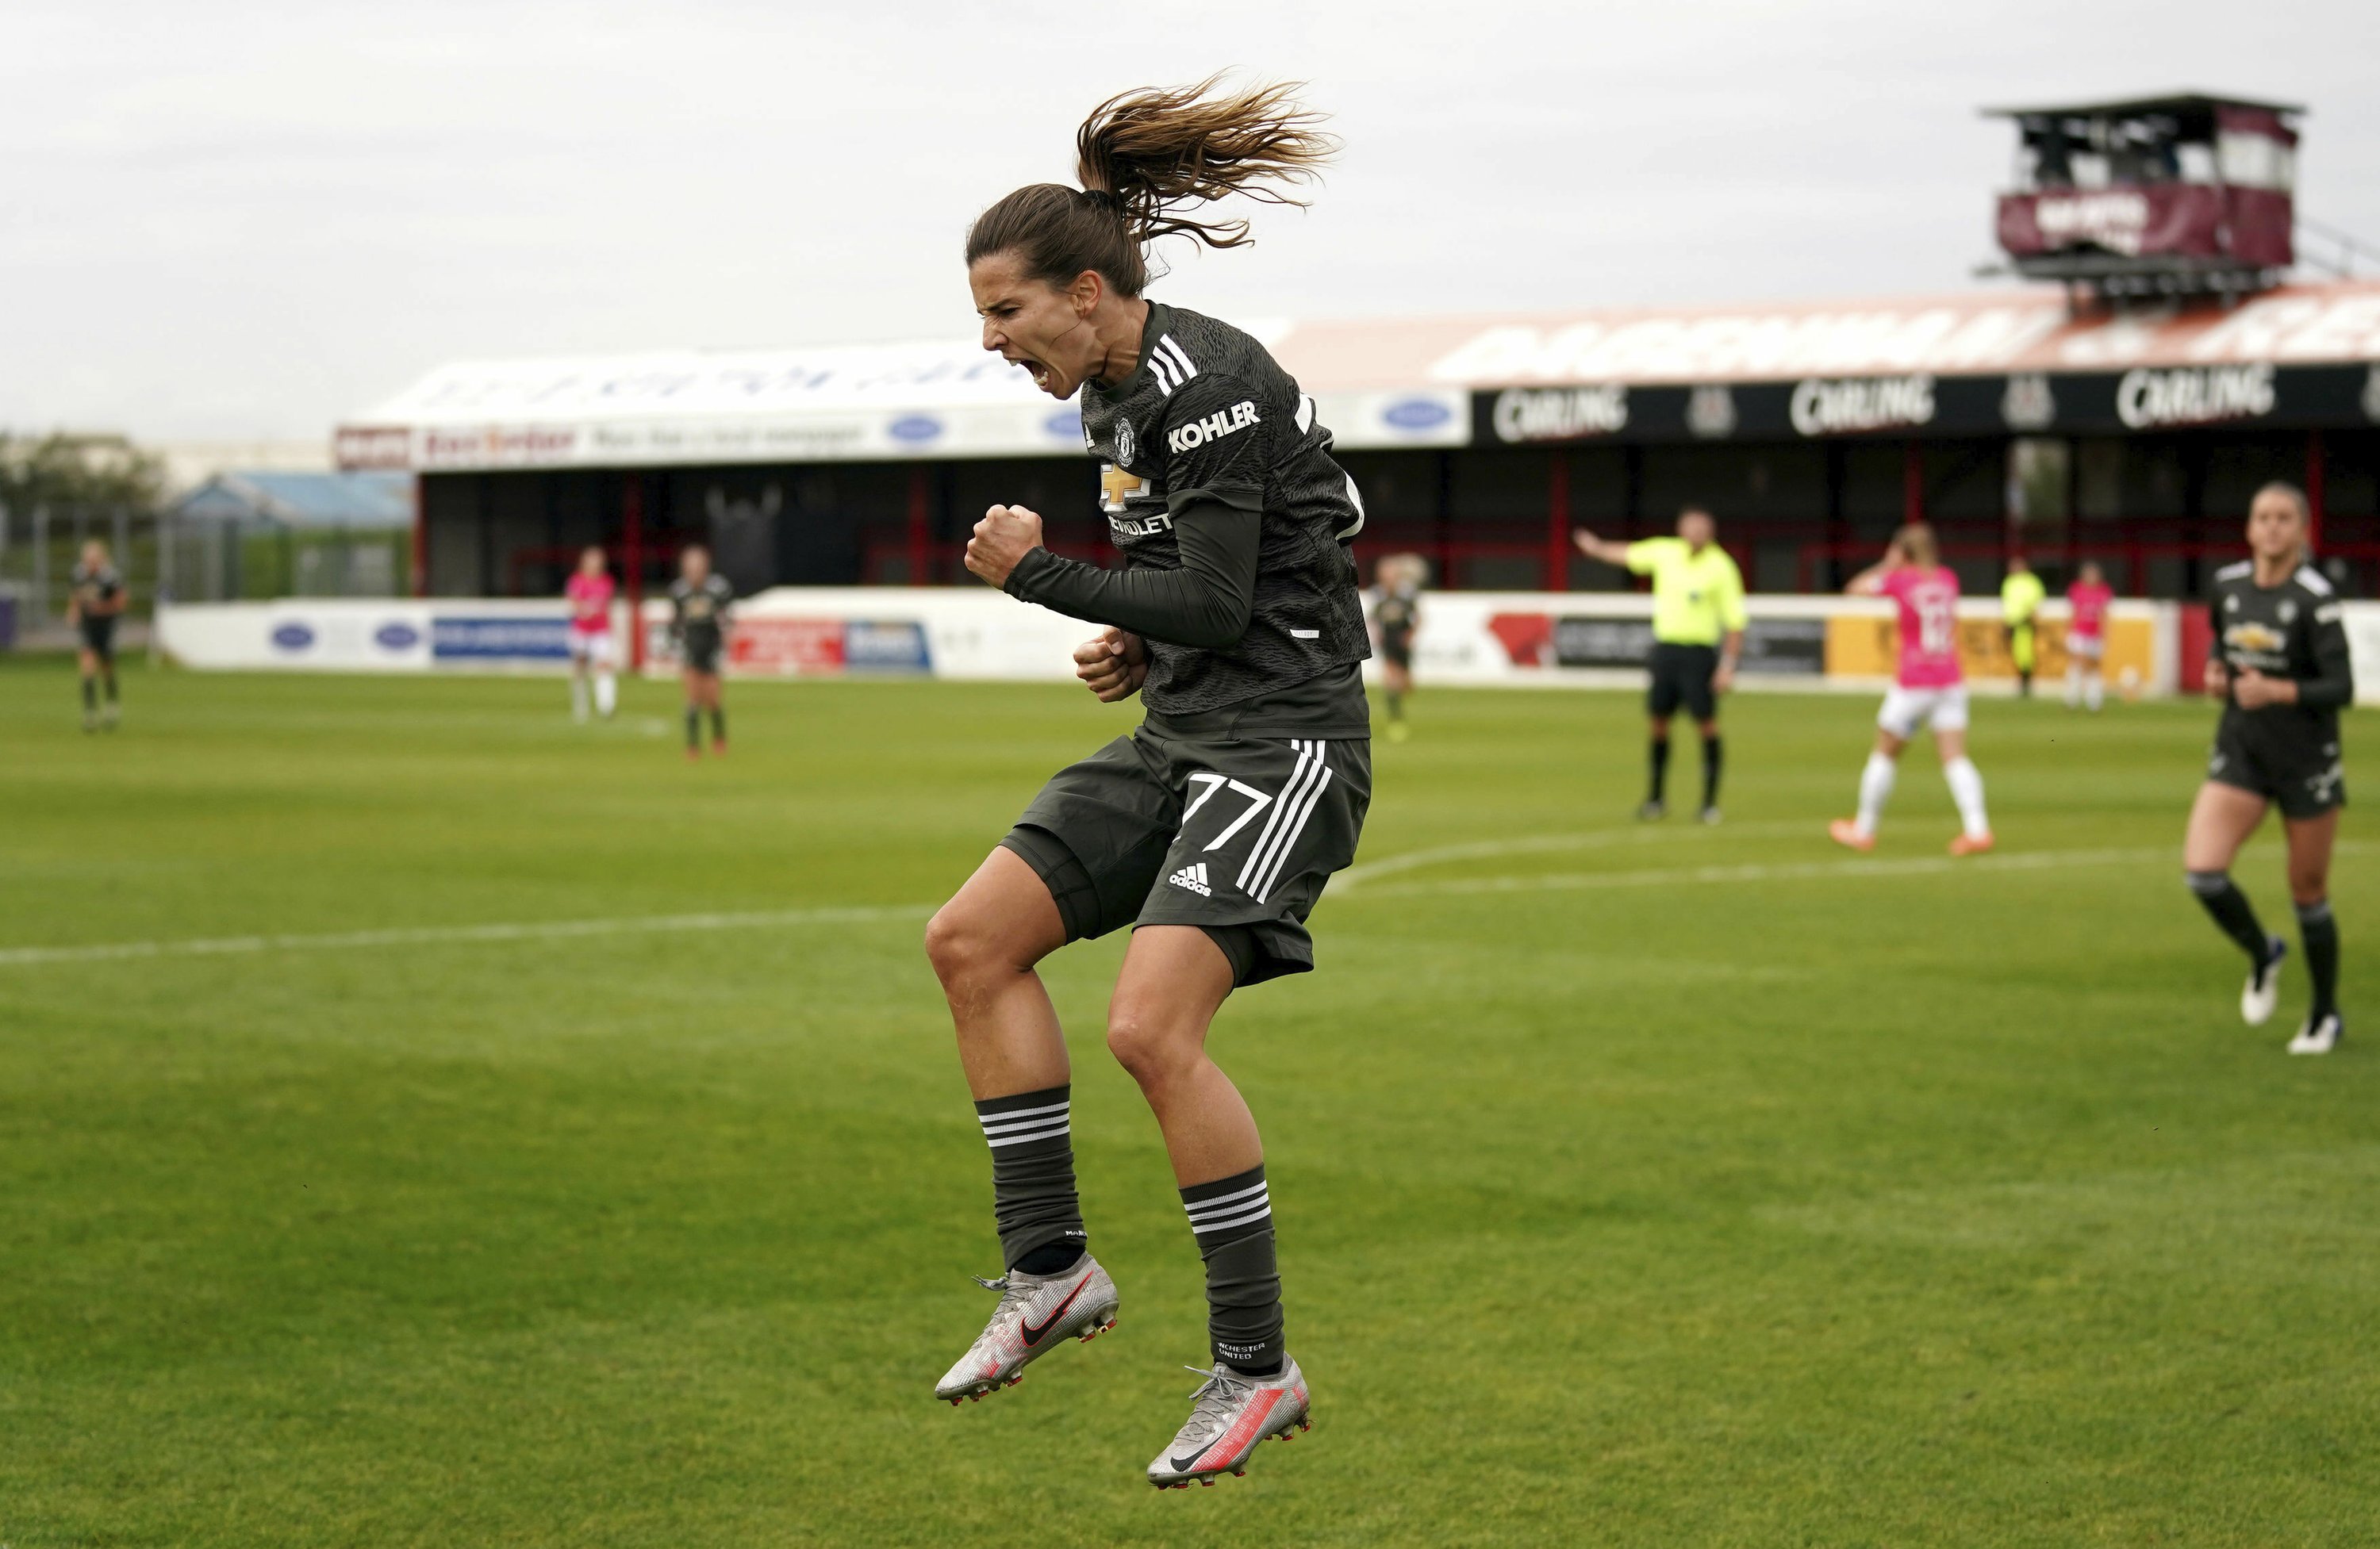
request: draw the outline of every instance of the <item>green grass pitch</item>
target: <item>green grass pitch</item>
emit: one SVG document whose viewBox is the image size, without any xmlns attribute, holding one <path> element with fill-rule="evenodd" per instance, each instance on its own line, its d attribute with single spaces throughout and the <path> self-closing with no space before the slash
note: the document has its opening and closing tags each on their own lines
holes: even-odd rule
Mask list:
<svg viewBox="0 0 2380 1549">
<path fill-rule="evenodd" d="M 1125 1295 L 1117 1336 L 1054 1353 L 1017 1390 L 953 1411 L 929 1392 L 990 1306 L 966 1275 L 997 1271 L 986 1164 L 918 929 L 1050 771 L 1132 722 L 1067 688 L 857 682 L 735 686 L 732 758 L 684 763 L 668 684 L 632 684 L 617 723 L 572 726 L 558 682 L 128 674 L 124 732 L 79 735 L 69 669 L 50 660 L 0 669 L 0 1545 L 1054 1545 L 1058 1544 L 2343 1545 L 2380 1542 L 2380 1071 L 2362 1042 L 2324 1061 L 2283 1056 L 2305 993 L 2295 961 L 2276 1023 L 2249 1032 L 2233 1009 L 2242 966 L 2180 886 L 2178 841 L 2208 730 L 2204 707 L 1980 703 L 1973 737 L 2003 848 L 1982 864 L 1943 858 L 1954 820 L 1930 748 L 1912 750 L 1874 858 L 1832 850 L 1822 825 L 1848 810 L 1874 708 L 1866 698 L 1747 696 L 1730 703 L 1728 824 L 1636 827 L 1641 723 L 1621 694 L 1424 693 L 1410 744 L 1379 744 L 1365 871 L 1317 914 L 1321 972 L 1235 998 L 1213 1041 L 1266 1129 L 1294 1349 L 1316 1385 L 1316 1429 L 1215 1489 L 1160 1495 L 1139 1472 L 1182 1419 L 1204 1349 L 1199 1272 L 1151 1119 L 1102 1047 L 1101 1010 L 1121 940 L 1074 947 L 1048 968 L 1075 1051 L 1075 1141 L 1090 1229 Z M 2351 1028 L 2366 1030 L 2380 898 L 2351 813 L 2336 880 Z M 2270 926 L 2294 932 L 2269 836 L 2238 868 Z M 777 916 L 668 929 L 704 912 Z M 609 921 L 579 937 L 511 928 Z"/>
</svg>

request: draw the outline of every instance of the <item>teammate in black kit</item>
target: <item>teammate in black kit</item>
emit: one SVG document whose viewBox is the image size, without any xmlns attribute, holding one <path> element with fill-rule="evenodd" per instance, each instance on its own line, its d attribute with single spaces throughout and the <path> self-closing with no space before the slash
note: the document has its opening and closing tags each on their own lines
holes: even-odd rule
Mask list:
<svg viewBox="0 0 2380 1549">
<path fill-rule="evenodd" d="M 2216 922 L 2248 955 L 2252 968 L 2240 999 L 2243 1019 L 2260 1025 L 2273 1011 L 2286 942 L 2267 934 L 2228 871 L 2237 853 L 2273 805 L 2282 811 L 2289 881 L 2313 986 L 2310 1014 L 2288 1048 L 2294 1054 L 2327 1054 L 2344 1033 L 2336 998 L 2339 942 L 2327 899 L 2327 876 L 2344 792 L 2338 712 L 2354 697 L 2349 648 L 2334 588 L 2303 557 L 2309 520 L 2305 496 L 2293 486 L 2276 483 L 2260 490 L 2252 504 L 2247 534 L 2254 558 L 2218 571 L 2209 609 L 2214 642 L 2204 672 L 2205 691 L 2225 700 L 2207 773 L 2192 810 L 2184 845 L 2189 885 Z"/>
<path fill-rule="evenodd" d="M 1421 621 L 1420 592 L 1428 576 L 1428 563 L 1416 553 L 1386 555 L 1375 566 L 1379 595 L 1372 609 L 1372 621 L 1378 631 L 1390 741 L 1402 742 L 1410 732 L 1403 713 L 1403 701 L 1413 691 L 1411 667 L 1413 640 Z"/>
<path fill-rule="evenodd" d="M 1117 1291 L 1087 1249 L 1068 1139 L 1067 1047 L 1034 964 L 1069 941 L 1134 927 L 1108 1016 L 1108 1043 L 1156 1113 L 1207 1273 L 1213 1367 L 1183 1429 L 1147 1470 L 1160 1488 L 1241 1471 L 1258 1441 L 1305 1426 L 1306 1381 L 1286 1351 L 1263 1148 L 1247 1104 L 1205 1050 L 1208 1024 L 1232 989 L 1314 965 L 1305 921 L 1330 874 L 1351 864 L 1370 793 L 1368 712 L 1359 669 L 1370 650 L 1350 545 L 1364 510 L 1310 399 L 1257 341 L 1225 322 L 1144 298 L 1147 243 L 1172 232 L 1223 248 L 1246 241 L 1245 223 L 1198 223 L 1184 212 L 1232 191 L 1287 202 L 1269 184 L 1307 176 L 1330 147 L 1281 86 L 1216 94 L 1212 81 L 1188 91 L 1128 93 L 1099 107 L 1077 135 L 1080 188 L 1041 184 L 1013 192 L 975 222 L 965 250 L 985 343 L 1061 400 L 1081 389 L 1084 437 L 1101 466 L 1101 502 L 1124 566 L 1108 571 L 1051 554 L 1035 512 L 994 505 L 967 546 L 968 569 L 1019 599 L 1109 626 L 1075 652 L 1079 677 L 1104 701 L 1143 696 L 1141 727 L 1055 776 L 928 929 L 927 948 L 953 1012 L 963 1064 L 993 1157 L 996 1215 L 1008 1271 L 991 1323 L 936 1390 L 953 1403 L 997 1390 L 1062 1337 L 1087 1337 L 1113 1321 Z"/>
<path fill-rule="evenodd" d="M 668 592 L 672 609 L 670 633 L 680 652 L 686 696 L 685 718 L 687 758 L 699 759 L 701 748 L 701 716 L 706 709 L 711 718 L 713 756 L 724 756 L 727 750 L 721 673 L 735 593 L 730 582 L 711 570 L 709 551 L 698 543 L 686 549 L 680 556 L 680 575 Z"/>
<path fill-rule="evenodd" d="M 86 542 L 72 573 L 67 621 L 78 628 L 80 639 L 78 654 L 84 732 L 116 729 L 120 718 L 114 640 L 115 626 L 129 599 L 103 542 L 94 539 Z M 103 683 L 104 708 L 98 696 Z"/>
</svg>

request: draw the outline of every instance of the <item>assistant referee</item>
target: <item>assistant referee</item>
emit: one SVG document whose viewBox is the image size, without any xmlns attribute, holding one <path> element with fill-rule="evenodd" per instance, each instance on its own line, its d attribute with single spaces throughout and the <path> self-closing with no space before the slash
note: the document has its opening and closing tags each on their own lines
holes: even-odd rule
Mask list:
<svg viewBox="0 0 2380 1549">
<path fill-rule="evenodd" d="M 1655 604 L 1647 705 L 1650 718 L 1649 793 L 1637 816 L 1648 820 L 1664 817 L 1670 722 L 1682 704 L 1696 720 L 1702 736 L 1704 785 L 1700 818 L 1706 823 L 1718 823 L 1722 747 L 1718 720 L 1718 696 L 1731 688 L 1747 623 L 1742 581 L 1736 563 L 1715 541 L 1715 520 L 1708 511 L 1689 505 L 1679 514 L 1676 537 L 1623 543 L 1607 541 L 1582 528 L 1573 533 L 1578 549 L 1589 557 L 1653 578 Z"/>
</svg>

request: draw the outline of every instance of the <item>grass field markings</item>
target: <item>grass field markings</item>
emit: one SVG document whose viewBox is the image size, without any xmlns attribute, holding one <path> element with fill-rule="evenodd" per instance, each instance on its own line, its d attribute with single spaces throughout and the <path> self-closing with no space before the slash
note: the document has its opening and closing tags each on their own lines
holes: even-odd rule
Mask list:
<svg viewBox="0 0 2380 1549">
<path fill-rule="evenodd" d="M 888 905 L 641 916 L 535 922 L 499 922 L 467 926 L 387 928 L 310 934 L 266 934 L 228 938 L 0 949 L 0 967 L 180 957 L 203 957 L 283 951 L 332 950 L 361 948 L 548 940 L 594 937 L 917 920 L 932 913 L 929 905 Z"/>
<path fill-rule="evenodd" d="M 1438 865 L 1520 854 L 1551 853 L 1682 840 L 1685 834 L 1706 833 L 1718 837 L 1714 830 L 1675 830 L 1645 823 L 1568 833 L 1474 841 L 1404 853 L 1347 868 L 1332 879 L 1332 889 L 1341 891 L 1366 885 L 1374 879 Z M 1727 837 L 1771 837 L 1813 831 L 1806 820 L 1733 825 L 1723 830 Z"/>
<path fill-rule="evenodd" d="M 1590 873 L 1558 873 L 1529 877 L 1499 877 L 1408 884 L 1367 889 L 1359 895 L 1366 899 L 1384 899 L 1739 882 L 1905 877 L 1964 871 L 2014 872 L 2168 862 L 2179 867 L 2178 845 L 2164 845 L 2151 848 L 2046 851 L 1962 859 L 1948 856 L 1714 865 Z"/>
</svg>

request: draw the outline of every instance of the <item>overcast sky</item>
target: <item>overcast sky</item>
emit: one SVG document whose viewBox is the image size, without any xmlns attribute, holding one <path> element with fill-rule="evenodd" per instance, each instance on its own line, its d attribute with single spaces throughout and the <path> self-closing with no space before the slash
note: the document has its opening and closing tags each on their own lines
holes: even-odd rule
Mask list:
<svg viewBox="0 0 2380 1549">
<path fill-rule="evenodd" d="M 1228 67 L 1307 80 L 1347 147 L 1311 212 L 1258 212 L 1256 248 L 1180 261 L 1157 294 L 1228 316 L 1382 315 L 1942 291 L 1991 254 L 1988 196 L 2010 164 L 2010 130 L 1975 116 L 1977 104 L 2194 87 L 2308 103 L 2299 208 L 2380 245 L 2380 6 L 2367 0 L 2287 3 L 1856 0 L 1638 6 L 1350 3 L 1160 5 L 594 3 L 264 4 L 11 0 L 0 17 L 0 427 L 127 429 L 147 439 L 314 438 L 445 360 L 515 355 L 967 335 L 973 327 L 957 250 L 969 217 L 1016 184 L 1069 177 L 1074 126 L 1105 94 Z"/>
</svg>

